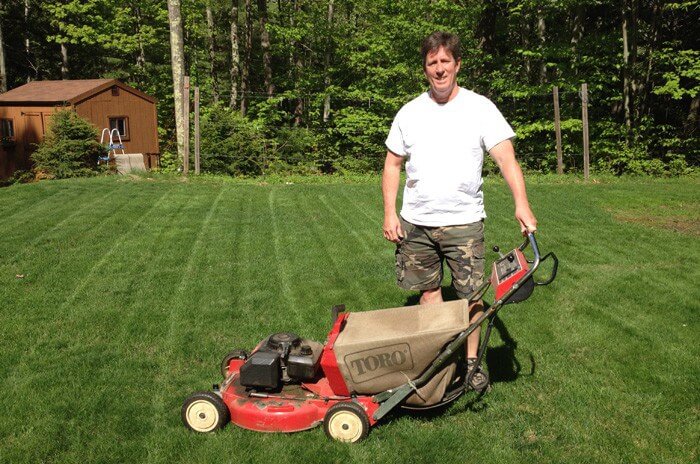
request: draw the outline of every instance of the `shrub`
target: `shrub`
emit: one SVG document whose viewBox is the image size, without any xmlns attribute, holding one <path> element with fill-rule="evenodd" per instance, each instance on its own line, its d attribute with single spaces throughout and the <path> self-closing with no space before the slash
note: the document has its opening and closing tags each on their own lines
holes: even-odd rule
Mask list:
<svg viewBox="0 0 700 464">
<path fill-rule="evenodd" d="M 97 129 L 89 122 L 70 110 L 61 110 L 53 115 L 45 138 L 38 146 L 38 148 L 31 156 L 34 166 L 34 173 L 39 178 L 62 178 L 88 176 L 95 175 L 100 171 L 97 164 L 99 157 L 107 155 L 107 149 L 97 142 Z"/>
<path fill-rule="evenodd" d="M 265 152 L 266 148 L 265 139 L 261 131 L 250 121 L 242 116 L 236 111 L 220 106 L 214 106 L 204 111 L 201 121 L 201 167 L 203 171 L 214 173 L 221 173 L 235 175 L 258 175 L 263 173 L 266 166 Z"/>
<path fill-rule="evenodd" d="M 297 127 L 282 127 L 275 132 L 270 142 L 271 149 L 267 169 L 267 173 L 292 174 L 316 174 L 320 172 L 319 167 L 321 154 L 320 147 L 322 143 L 322 138 L 309 128 Z"/>
</svg>

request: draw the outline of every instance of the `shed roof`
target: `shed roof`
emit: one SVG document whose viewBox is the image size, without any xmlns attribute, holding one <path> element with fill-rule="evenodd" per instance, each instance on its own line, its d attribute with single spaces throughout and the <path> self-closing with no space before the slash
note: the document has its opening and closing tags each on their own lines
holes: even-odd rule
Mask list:
<svg viewBox="0 0 700 464">
<path fill-rule="evenodd" d="M 156 99 L 115 79 L 86 79 L 84 80 L 57 80 L 35 81 L 30 82 L 0 95 L 0 105 L 5 106 L 12 104 L 76 104 L 106 89 L 117 86 L 150 102 L 155 103 Z"/>
</svg>

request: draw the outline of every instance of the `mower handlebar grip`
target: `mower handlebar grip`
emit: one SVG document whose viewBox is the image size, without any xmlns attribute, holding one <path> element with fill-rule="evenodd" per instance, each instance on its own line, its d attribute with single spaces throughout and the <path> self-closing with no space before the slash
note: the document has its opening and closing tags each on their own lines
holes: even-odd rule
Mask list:
<svg viewBox="0 0 700 464">
<path fill-rule="evenodd" d="M 555 278 L 557 274 L 558 266 L 558 258 L 554 252 L 550 252 L 541 259 L 541 261 L 544 261 L 550 257 L 553 259 L 553 266 L 551 274 L 547 280 L 541 282 L 535 281 L 535 285 L 540 285 L 542 286 L 550 284 Z"/>
<path fill-rule="evenodd" d="M 530 277 L 537 269 L 539 267 L 540 263 L 551 257 L 554 263 L 551 274 L 547 280 L 541 282 L 535 281 L 535 285 L 548 285 L 554 280 L 557 274 L 558 266 L 558 259 L 555 253 L 551 252 L 542 257 L 541 257 L 534 232 L 528 232 L 527 236 L 522 244 L 520 245 L 519 250 L 523 251 L 529 244 L 533 251 L 534 257 L 533 261 L 529 261 L 532 265 L 530 270 L 523 280 Z"/>
</svg>

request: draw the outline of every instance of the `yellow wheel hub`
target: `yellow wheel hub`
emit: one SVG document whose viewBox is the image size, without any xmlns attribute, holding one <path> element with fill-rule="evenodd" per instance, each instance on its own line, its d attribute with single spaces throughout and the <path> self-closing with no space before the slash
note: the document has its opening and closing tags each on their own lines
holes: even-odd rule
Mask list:
<svg viewBox="0 0 700 464">
<path fill-rule="evenodd" d="M 198 432 L 209 432 L 215 429 L 219 420 L 219 414 L 215 406 L 211 402 L 204 400 L 198 400 L 191 403 L 186 410 L 186 418 L 188 423 L 192 429 Z"/>
<path fill-rule="evenodd" d="M 361 419 L 351 412 L 345 411 L 338 411 L 330 417 L 328 425 L 328 430 L 331 436 L 336 440 L 343 442 L 355 442 L 361 438 L 363 430 L 363 425 Z"/>
</svg>

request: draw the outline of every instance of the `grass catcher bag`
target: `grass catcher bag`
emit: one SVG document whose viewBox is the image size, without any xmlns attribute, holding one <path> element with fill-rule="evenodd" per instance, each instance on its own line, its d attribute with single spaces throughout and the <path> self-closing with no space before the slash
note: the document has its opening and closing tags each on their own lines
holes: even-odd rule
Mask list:
<svg viewBox="0 0 700 464">
<path fill-rule="evenodd" d="M 467 299 L 443 303 L 402 307 L 363 312 L 350 313 L 347 320 L 334 345 L 334 349 L 339 367 L 351 392 L 359 394 L 375 394 L 401 385 L 420 376 L 438 355 L 444 346 L 469 326 L 469 307 Z M 452 383 L 457 372 L 456 361 L 447 365 L 416 393 L 407 399 L 407 404 L 420 405 L 430 405 L 440 402 L 448 386 Z"/>
</svg>

